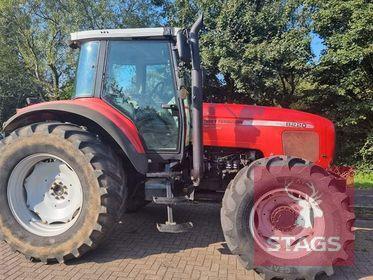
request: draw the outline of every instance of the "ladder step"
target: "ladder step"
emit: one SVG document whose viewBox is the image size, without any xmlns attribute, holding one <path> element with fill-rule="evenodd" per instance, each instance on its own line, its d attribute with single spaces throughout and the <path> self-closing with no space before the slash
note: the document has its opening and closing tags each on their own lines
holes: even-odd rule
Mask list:
<svg viewBox="0 0 373 280">
<path fill-rule="evenodd" d="M 177 197 L 153 197 L 153 202 L 157 204 L 170 205 L 175 205 L 181 203 L 187 202 L 190 200 L 185 196 L 181 196 Z"/>
</svg>

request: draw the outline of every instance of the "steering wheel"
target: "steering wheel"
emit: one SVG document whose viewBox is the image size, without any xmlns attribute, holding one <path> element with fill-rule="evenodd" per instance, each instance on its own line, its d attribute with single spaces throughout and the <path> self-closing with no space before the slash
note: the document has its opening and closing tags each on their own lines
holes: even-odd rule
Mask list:
<svg viewBox="0 0 373 280">
<path fill-rule="evenodd" d="M 152 94 L 151 98 L 157 97 L 160 98 L 165 86 L 165 82 L 163 81 L 158 82 L 156 85 L 155 85 L 151 91 L 151 96 Z"/>
</svg>

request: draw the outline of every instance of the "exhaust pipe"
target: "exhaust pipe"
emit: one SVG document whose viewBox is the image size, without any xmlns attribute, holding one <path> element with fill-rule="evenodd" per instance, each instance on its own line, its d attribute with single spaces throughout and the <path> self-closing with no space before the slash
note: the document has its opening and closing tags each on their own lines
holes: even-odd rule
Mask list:
<svg viewBox="0 0 373 280">
<path fill-rule="evenodd" d="M 193 138 L 192 136 L 193 146 L 193 168 L 191 172 L 192 179 L 194 186 L 198 186 L 203 176 L 203 142 L 202 135 L 203 113 L 202 71 L 200 63 L 201 64 L 199 48 L 199 32 L 203 26 L 203 15 L 200 15 L 196 21 L 191 28 L 189 34 L 189 40 L 191 48 L 192 64 L 192 70 L 191 74 L 192 78 L 192 130 Z"/>
</svg>

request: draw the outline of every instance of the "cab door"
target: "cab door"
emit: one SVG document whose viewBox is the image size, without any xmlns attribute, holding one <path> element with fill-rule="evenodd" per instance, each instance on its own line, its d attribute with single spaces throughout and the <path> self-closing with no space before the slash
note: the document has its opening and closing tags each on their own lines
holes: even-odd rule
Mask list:
<svg viewBox="0 0 373 280">
<path fill-rule="evenodd" d="M 148 152 L 165 153 L 177 153 L 180 148 L 180 109 L 177 101 L 176 92 L 176 86 L 169 42 L 164 40 L 142 40 L 134 41 L 108 41 L 107 58 L 102 98 L 133 120 L 137 127 L 141 137 Z"/>
</svg>

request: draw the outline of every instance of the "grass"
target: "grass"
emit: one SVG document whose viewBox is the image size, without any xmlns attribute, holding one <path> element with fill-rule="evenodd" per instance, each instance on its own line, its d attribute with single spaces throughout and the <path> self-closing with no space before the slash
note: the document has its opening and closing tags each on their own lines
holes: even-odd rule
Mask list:
<svg viewBox="0 0 373 280">
<path fill-rule="evenodd" d="M 364 189 L 373 189 L 373 172 L 365 171 L 357 171 L 357 172 L 354 177 L 354 184 L 355 188 Z"/>
</svg>

